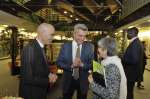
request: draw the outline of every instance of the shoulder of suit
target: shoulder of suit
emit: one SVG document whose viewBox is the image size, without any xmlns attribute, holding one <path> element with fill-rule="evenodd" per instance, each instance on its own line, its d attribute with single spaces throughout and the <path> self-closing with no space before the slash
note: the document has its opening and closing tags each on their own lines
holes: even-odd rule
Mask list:
<svg viewBox="0 0 150 99">
<path fill-rule="evenodd" d="M 90 42 L 85 41 L 82 45 L 87 46 L 93 47 L 94 45 Z M 72 41 L 68 41 L 63 44 L 65 46 L 67 46 L 72 45 Z"/>
<path fill-rule="evenodd" d="M 34 47 L 35 43 L 34 39 L 33 41 L 29 42 L 24 48 L 25 49 L 30 49 Z"/>
<path fill-rule="evenodd" d="M 64 42 L 65 43 L 61 46 L 68 46 L 72 45 L 72 42 L 71 41 L 68 41 Z"/>
<path fill-rule="evenodd" d="M 85 41 L 83 44 L 87 46 L 94 47 L 94 45 L 90 42 Z"/>
</svg>

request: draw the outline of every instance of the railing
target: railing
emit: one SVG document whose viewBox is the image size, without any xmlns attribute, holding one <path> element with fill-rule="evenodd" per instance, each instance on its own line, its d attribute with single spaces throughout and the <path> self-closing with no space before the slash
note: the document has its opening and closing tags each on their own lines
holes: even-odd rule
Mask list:
<svg viewBox="0 0 150 99">
<path fill-rule="evenodd" d="M 129 15 L 138 9 L 147 4 L 150 3 L 150 0 L 123 0 L 122 16 L 121 14 L 120 19 L 122 19 Z"/>
</svg>

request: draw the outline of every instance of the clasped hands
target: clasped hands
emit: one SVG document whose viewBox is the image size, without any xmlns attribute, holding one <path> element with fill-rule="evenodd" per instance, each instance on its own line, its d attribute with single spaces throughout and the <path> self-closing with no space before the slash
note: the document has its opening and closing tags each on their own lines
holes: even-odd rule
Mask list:
<svg viewBox="0 0 150 99">
<path fill-rule="evenodd" d="M 58 78 L 56 74 L 50 73 L 48 77 L 49 77 L 49 82 L 51 83 L 55 83 L 57 79 Z"/>
<path fill-rule="evenodd" d="M 71 67 L 74 68 L 76 68 L 83 67 L 83 63 L 80 58 L 75 58 Z"/>
<path fill-rule="evenodd" d="M 80 58 L 75 58 L 74 62 L 73 60 L 72 68 L 76 68 L 83 67 L 83 64 Z M 88 77 L 89 83 L 92 83 L 93 82 L 92 71 L 89 71 L 89 76 Z"/>
</svg>

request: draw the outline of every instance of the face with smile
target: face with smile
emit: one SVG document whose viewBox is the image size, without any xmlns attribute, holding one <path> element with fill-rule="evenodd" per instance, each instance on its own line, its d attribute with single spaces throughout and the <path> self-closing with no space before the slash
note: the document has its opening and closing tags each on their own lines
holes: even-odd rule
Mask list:
<svg viewBox="0 0 150 99">
<path fill-rule="evenodd" d="M 74 40 L 78 43 L 76 44 L 81 44 L 85 41 L 86 37 L 86 32 L 88 32 L 81 29 L 78 29 L 78 30 L 74 32 Z"/>
</svg>

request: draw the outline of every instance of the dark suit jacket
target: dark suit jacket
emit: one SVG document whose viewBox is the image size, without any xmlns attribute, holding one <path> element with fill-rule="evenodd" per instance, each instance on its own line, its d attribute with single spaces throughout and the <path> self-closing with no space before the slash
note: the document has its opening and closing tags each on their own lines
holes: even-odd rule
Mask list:
<svg viewBox="0 0 150 99">
<path fill-rule="evenodd" d="M 142 44 L 138 38 L 136 39 L 127 47 L 126 52 L 125 52 L 122 60 L 126 76 L 128 81 L 139 81 L 137 80 L 141 79 L 142 70 L 143 62 L 143 48 Z"/>
<path fill-rule="evenodd" d="M 62 47 L 59 55 L 57 61 L 57 65 L 61 67 L 59 68 L 63 68 L 64 71 L 63 76 L 63 92 L 66 93 L 64 92 L 69 92 L 69 87 L 71 82 L 72 76 L 72 67 L 71 69 L 72 61 L 72 42 L 69 42 L 65 43 Z M 79 69 L 79 74 L 80 72 L 79 77 L 80 84 L 81 88 L 80 86 L 82 92 L 80 93 L 86 93 L 88 89 L 88 72 L 90 68 L 91 70 L 92 65 L 92 61 L 94 56 L 93 49 L 93 45 L 89 43 L 85 42 L 82 44 L 81 57 L 81 61 L 82 61 L 84 65 L 83 67 Z"/>
<path fill-rule="evenodd" d="M 46 99 L 46 93 L 48 85 L 48 80 L 49 71 L 48 66 L 43 54 L 42 49 L 39 44 L 36 40 L 32 40 L 34 41 L 32 42 L 26 46 L 23 50 L 21 57 L 21 78 L 20 82 L 19 95 L 25 99 Z"/>
</svg>

